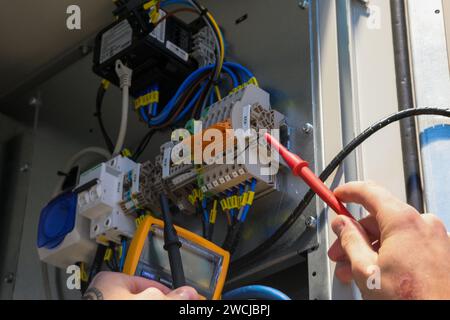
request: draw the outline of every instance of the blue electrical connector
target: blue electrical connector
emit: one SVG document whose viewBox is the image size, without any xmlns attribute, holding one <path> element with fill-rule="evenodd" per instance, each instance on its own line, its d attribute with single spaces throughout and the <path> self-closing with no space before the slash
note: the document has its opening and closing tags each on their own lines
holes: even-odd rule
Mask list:
<svg viewBox="0 0 450 320">
<path fill-rule="evenodd" d="M 122 250 L 120 260 L 119 267 L 119 269 L 122 273 L 124 265 L 125 261 L 126 251 L 126 241 L 124 238 L 122 241 Z"/>
<path fill-rule="evenodd" d="M 246 219 L 251 205 L 250 204 L 246 204 L 244 207 L 244 208 L 241 219 L 239 220 L 242 222 L 244 222 Z M 251 192 L 255 192 L 256 188 L 257 180 L 253 178 L 250 184 L 250 190 Z"/>
<path fill-rule="evenodd" d="M 263 300 L 291 300 L 287 295 L 280 291 L 276 289 L 270 287 L 259 285 L 252 285 L 244 287 L 238 288 L 225 293 L 222 296 L 222 300 L 248 300 L 252 299 Z"/>
</svg>

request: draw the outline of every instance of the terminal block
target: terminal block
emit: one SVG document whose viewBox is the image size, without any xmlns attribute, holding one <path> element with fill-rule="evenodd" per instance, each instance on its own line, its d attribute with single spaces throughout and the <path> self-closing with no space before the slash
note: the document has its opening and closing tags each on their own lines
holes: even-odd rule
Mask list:
<svg viewBox="0 0 450 320">
<path fill-rule="evenodd" d="M 273 156 L 268 149 L 264 159 L 258 151 L 262 144 L 258 136 L 246 136 L 250 129 L 257 133 L 261 130 L 281 129 L 285 126 L 285 116 L 270 107 L 270 94 L 254 85 L 249 85 L 230 94 L 209 107 L 207 112 L 202 119 L 202 130 L 184 139 L 180 142 L 170 141 L 162 144 L 160 154 L 156 157 L 153 167 L 160 169 L 147 173 L 151 175 L 145 180 L 148 185 L 142 187 L 146 190 L 151 190 L 157 194 L 164 192 L 172 202 L 183 212 L 187 214 L 195 214 L 196 208 L 188 200 L 189 195 L 196 189 L 200 189 L 206 196 L 219 196 L 253 178 L 257 178 L 257 198 L 277 189 L 277 178 L 276 173 L 270 173 L 270 165 L 275 162 L 278 166 L 279 161 L 270 161 Z M 202 138 L 205 131 L 212 128 L 220 131 L 225 141 L 217 154 L 211 154 L 212 159 L 204 158 L 201 164 L 192 162 L 180 164 L 172 162 L 172 154 L 178 152 L 182 144 L 189 145 L 194 150 L 194 141 L 200 134 Z M 146 199 L 150 207 L 159 210 L 159 200 L 149 192 Z M 201 145 L 202 151 L 213 142 L 202 141 Z M 252 158 L 263 160 L 255 163 L 244 160 Z M 233 132 L 239 134 L 228 135 L 227 129 Z M 223 164 L 213 160 L 223 159 Z M 232 154 L 231 163 L 226 160 Z M 263 147 L 268 148 L 264 141 Z"/>
<path fill-rule="evenodd" d="M 202 67 L 210 65 L 215 64 L 216 60 L 214 51 L 215 45 L 214 35 L 209 27 L 205 26 L 197 33 L 193 37 L 193 49 L 191 54 L 194 59 L 196 59 L 200 66 Z"/>
</svg>

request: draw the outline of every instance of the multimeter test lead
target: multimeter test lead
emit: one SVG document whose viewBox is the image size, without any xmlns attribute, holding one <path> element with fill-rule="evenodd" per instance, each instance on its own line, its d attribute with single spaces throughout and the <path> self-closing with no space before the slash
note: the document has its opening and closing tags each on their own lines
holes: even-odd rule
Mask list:
<svg viewBox="0 0 450 320">
<path fill-rule="evenodd" d="M 290 168 L 293 174 L 302 178 L 309 187 L 326 203 L 339 215 L 343 215 L 355 220 L 351 213 L 347 209 L 337 198 L 334 194 L 308 167 L 308 162 L 300 158 L 298 155 L 294 154 L 288 150 L 278 141 L 266 132 L 265 137 L 269 145 L 271 145 L 279 154 L 283 158 Z"/>
<path fill-rule="evenodd" d="M 174 289 L 184 286 L 186 284 L 180 250 L 181 244 L 174 226 L 172 220 L 168 200 L 165 195 L 161 192 L 160 199 L 161 208 L 164 224 L 164 248 L 168 253 L 169 261 L 172 277 L 173 282 L 172 284 Z"/>
</svg>

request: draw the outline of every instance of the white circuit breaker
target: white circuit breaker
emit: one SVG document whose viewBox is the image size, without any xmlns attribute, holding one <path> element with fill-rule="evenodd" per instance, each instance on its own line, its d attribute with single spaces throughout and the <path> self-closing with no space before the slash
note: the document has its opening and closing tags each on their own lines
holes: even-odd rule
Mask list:
<svg viewBox="0 0 450 320">
<path fill-rule="evenodd" d="M 117 156 L 109 161 L 98 165 L 80 175 L 79 182 L 75 189 L 60 195 L 54 199 L 42 210 L 39 224 L 38 241 L 38 251 L 41 260 L 57 267 L 64 268 L 77 262 L 92 263 L 98 243 L 106 244 L 110 242 L 120 243 L 122 237 L 131 238 L 135 231 L 135 218 L 130 213 L 134 203 L 134 195 L 140 191 L 139 178 L 141 166 L 129 159 L 121 156 Z M 121 208 L 127 208 L 126 212 Z"/>
</svg>

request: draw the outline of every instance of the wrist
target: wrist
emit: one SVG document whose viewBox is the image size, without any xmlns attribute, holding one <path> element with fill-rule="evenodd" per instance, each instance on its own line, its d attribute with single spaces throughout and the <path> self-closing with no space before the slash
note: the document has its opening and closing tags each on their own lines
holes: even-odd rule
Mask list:
<svg viewBox="0 0 450 320">
<path fill-rule="evenodd" d="M 89 287 L 91 288 L 88 288 L 82 297 L 82 300 L 104 300 L 104 298 L 102 292 L 98 289 L 94 287 Z"/>
</svg>

